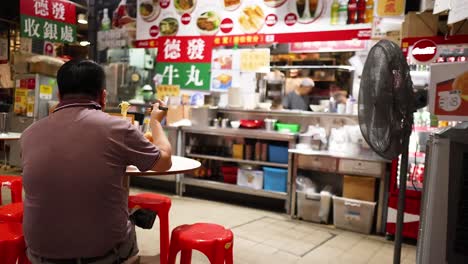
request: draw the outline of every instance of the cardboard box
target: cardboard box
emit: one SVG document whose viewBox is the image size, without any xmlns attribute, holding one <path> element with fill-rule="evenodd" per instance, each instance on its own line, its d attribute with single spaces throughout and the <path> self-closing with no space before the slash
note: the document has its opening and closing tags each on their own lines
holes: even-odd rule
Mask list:
<svg viewBox="0 0 468 264">
<path fill-rule="evenodd" d="M 455 23 L 451 25 L 450 34 L 451 35 L 468 35 L 468 20 L 465 19 L 465 20 Z"/>
<path fill-rule="evenodd" d="M 170 125 L 183 119 L 189 119 L 190 106 L 180 105 L 176 106 L 168 106 L 168 111 L 166 119 L 166 123 L 169 125 Z"/>
<path fill-rule="evenodd" d="M 402 34 L 401 38 L 414 37 L 418 37 L 433 36 L 437 35 L 438 32 L 439 16 L 428 12 L 419 13 L 415 12 L 410 12 L 405 16 L 405 20 L 402 24 L 402 28 L 401 32 Z"/>
<path fill-rule="evenodd" d="M 370 177 L 355 176 L 351 176 L 345 175 L 344 177 L 343 192 L 343 197 L 347 198 L 373 202 L 375 201 L 375 194 L 376 178 Z"/>
<path fill-rule="evenodd" d="M 388 32 L 387 32 L 385 37 L 383 38 L 389 40 L 401 46 L 401 32 L 399 31 L 390 31 Z"/>
<path fill-rule="evenodd" d="M 26 74 L 29 73 L 28 68 L 28 61 L 32 55 L 19 52 L 15 52 L 11 54 L 11 55 L 13 74 L 16 75 Z"/>
<path fill-rule="evenodd" d="M 57 73 L 57 72 L 64 63 L 64 61 L 58 58 L 46 56 L 38 55 L 32 57 L 28 60 L 29 72 L 32 73 L 42 74 L 47 76 L 56 77 Z"/>
</svg>

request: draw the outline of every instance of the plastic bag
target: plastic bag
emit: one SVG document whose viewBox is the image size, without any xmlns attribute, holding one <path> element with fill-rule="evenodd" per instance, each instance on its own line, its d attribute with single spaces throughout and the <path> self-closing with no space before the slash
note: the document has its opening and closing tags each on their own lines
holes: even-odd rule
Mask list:
<svg viewBox="0 0 468 264">
<path fill-rule="evenodd" d="M 323 188 L 323 189 L 320 193 L 320 197 L 321 197 L 320 201 L 320 205 L 319 216 L 322 222 L 328 222 L 328 220 L 332 199 L 333 194 L 332 193 L 332 186 L 328 185 Z"/>
<path fill-rule="evenodd" d="M 345 146 L 348 141 L 348 137 L 346 133 L 346 130 L 342 127 L 340 128 L 332 128 L 330 133 L 329 146 L 329 151 L 332 152 L 338 152 L 338 153 L 347 151 Z"/>
<path fill-rule="evenodd" d="M 316 184 L 310 179 L 307 177 L 302 176 L 298 176 L 296 179 L 296 185 L 297 191 L 305 191 L 303 192 L 310 191 L 315 191 L 317 188 Z"/>
</svg>

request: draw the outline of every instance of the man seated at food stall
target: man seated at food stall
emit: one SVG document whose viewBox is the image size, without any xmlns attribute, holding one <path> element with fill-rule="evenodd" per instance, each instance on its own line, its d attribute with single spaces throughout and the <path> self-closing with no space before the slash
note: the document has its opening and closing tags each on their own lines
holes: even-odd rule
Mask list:
<svg viewBox="0 0 468 264">
<path fill-rule="evenodd" d="M 308 111 L 310 103 L 310 99 L 309 95 L 315 85 L 313 80 L 309 78 L 303 78 L 300 83 L 295 89 L 295 90 L 287 94 L 283 99 L 283 109 L 290 109 Z"/>
<path fill-rule="evenodd" d="M 60 103 L 49 116 L 34 123 L 22 134 L 21 143 L 25 195 L 24 206 L 24 235 L 28 250 L 28 256 L 32 263 L 120 263 L 138 253 L 134 224 L 129 220 L 128 203 L 128 189 L 123 184 L 127 165 L 134 165 L 142 171 L 152 170 L 165 171 L 171 167 L 171 147 L 160 124 L 166 113 L 158 108 L 162 102 L 157 103 L 152 111 L 150 124 L 154 141 L 150 142 L 144 136 L 142 132 L 128 121 L 118 117 L 114 117 L 102 111 L 106 104 L 105 75 L 103 68 L 93 61 L 68 61 L 59 70 L 57 76 Z"/>
</svg>

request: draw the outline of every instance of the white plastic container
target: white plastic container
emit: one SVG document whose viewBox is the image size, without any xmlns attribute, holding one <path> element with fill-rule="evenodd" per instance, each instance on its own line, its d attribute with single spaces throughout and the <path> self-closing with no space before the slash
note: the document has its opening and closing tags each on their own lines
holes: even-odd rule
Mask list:
<svg viewBox="0 0 468 264">
<path fill-rule="evenodd" d="M 262 189 L 263 187 L 263 171 L 261 170 L 256 170 L 238 169 L 237 180 L 237 185 L 252 188 L 258 190 Z"/>
<path fill-rule="evenodd" d="M 330 209 L 329 203 L 328 208 L 323 208 L 324 213 L 321 217 L 320 211 L 322 204 L 321 199 L 321 195 L 318 193 L 308 193 L 300 191 L 297 191 L 297 202 L 298 214 L 297 212 L 298 217 L 304 220 L 319 223 L 328 223 L 328 217 Z"/>
<path fill-rule="evenodd" d="M 348 230 L 367 234 L 371 233 L 374 220 L 374 214 L 376 203 L 339 197 L 333 195 L 333 211 L 334 223 L 335 227 Z"/>
<path fill-rule="evenodd" d="M 309 193 L 301 191 L 297 191 L 297 197 L 298 217 L 304 220 L 319 223 L 323 223 L 328 224 L 330 208 L 331 208 L 331 195 L 328 193 L 324 195 L 317 193 Z"/>
</svg>

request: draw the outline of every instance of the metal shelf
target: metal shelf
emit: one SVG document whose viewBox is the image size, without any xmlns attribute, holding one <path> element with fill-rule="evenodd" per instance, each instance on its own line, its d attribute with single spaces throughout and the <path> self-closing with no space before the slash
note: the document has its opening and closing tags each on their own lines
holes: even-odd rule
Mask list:
<svg viewBox="0 0 468 264">
<path fill-rule="evenodd" d="M 235 113 L 252 114 L 263 115 L 267 117 L 277 116 L 282 117 L 304 117 L 309 118 L 307 117 L 328 118 L 349 118 L 353 119 L 357 121 L 358 116 L 353 114 L 349 115 L 350 114 L 343 114 L 323 112 L 316 112 L 296 110 L 263 110 L 261 109 L 247 110 L 236 108 L 216 108 L 219 113 Z M 329 98 L 328 96 L 323 98 Z M 255 131 L 254 129 L 249 131 Z M 280 132 L 275 132 L 278 133 Z"/>
<path fill-rule="evenodd" d="M 186 185 L 206 188 L 225 191 L 244 194 L 263 197 L 270 198 L 285 200 L 287 199 L 287 193 L 278 192 L 274 192 L 262 190 L 257 190 L 232 184 L 225 183 L 212 181 L 208 180 L 203 180 L 192 178 L 183 177 L 182 183 Z"/>
<path fill-rule="evenodd" d="M 214 156 L 210 155 L 194 154 L 186 154 L 187 157 L 192 158 L 196 158 L 214 160 L 221 161 L 238 163 L 245 164 L 260 166 L 268 166 L 273 167 L 288 168 L 288 164 L 277 163 L 261 161 L 251 160 L 247 160 L 231 158 Z"/>
</svg>

